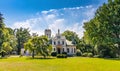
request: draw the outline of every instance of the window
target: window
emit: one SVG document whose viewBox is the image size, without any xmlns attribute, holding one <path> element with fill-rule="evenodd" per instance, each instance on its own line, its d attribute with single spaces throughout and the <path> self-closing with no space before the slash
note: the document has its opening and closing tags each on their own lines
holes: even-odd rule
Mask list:
<svg viewBox="0 0 120 71">
<path fill-rule="evenodd" d="M 74 52 L 75 54 L 76 50 L 74 47 Z"/>
<path fill-rule="evenodd" d="M 54 40 L 54 45 L 56 45 L 56 42 Z"/>
<path fill-rule="evenodd" d="M 64 45 L 64 41 L 62 41 L 62 45 Z"/>
<path fill-rule="evenodd" d="M 73 53 L 74 48 L 70 48 L 73 50 L 71 52 Z"/>
<path fill-rule="evenodd" d="M 69 53 L 69 48 L 67 48 L 67 52 Z"/>
<path fill-rule="evenodd" d="M 58 45 L 60 45 L 60 41 L 58 41 Z"/>
<path fill-rule="evenodd" d="M 64 53 L 64 49 L 63 47 L 63 51 Z"/>
</svg>

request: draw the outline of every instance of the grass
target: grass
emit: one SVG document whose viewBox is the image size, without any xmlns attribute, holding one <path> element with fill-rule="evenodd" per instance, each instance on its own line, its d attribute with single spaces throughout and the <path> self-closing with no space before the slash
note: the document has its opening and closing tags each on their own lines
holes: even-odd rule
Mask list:
<svg viewBox="0 0 120 71">
<path fill-rule="evenodd" d="M 120 60 L 118 59 L 105 59 L 95 58 L 91 58 L 75 57 L 63 59 L 51 58 L 53 59 L 33 59 L 24 57 L 18 58 L 20 57 L 9 57 L 11 58 L 1 59 L 0 60 L 0 71 L 120 71 Z"/>
</svg>

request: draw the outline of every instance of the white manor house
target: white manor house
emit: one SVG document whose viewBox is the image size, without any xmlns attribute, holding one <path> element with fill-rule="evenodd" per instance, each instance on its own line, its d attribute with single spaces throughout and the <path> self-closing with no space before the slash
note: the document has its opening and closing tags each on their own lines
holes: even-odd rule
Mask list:
<svg viewBox="0 0 120 71">
<path fill-rule="evenodd" d="M 58 33 L 53 37 L 51 37 L 51 30 L 50 29 L 46 29 L 45 31 L 45 35 L 50 39 L 51 39 L 52 48 L 52 52 L 57 52 L 58 54 L 62 54 L 62 52 L 67 52 L 67 56 L 68 55 L 72 56 L 76 54 L 76 46 L 71 42 L 73 41 L 68 41 L 64 35 L 63 37 L 60 33 L 60 31 L 58 28 Z"/>
</svg>

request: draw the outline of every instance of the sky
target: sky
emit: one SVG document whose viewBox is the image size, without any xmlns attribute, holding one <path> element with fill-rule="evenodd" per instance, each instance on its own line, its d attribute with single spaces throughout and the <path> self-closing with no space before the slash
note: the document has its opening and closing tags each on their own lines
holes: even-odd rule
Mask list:
<svg viewBox="0 0 120 71">
<path fill-rule="evenodd" d="M 54 35 L 56 34 L 58 29 L 60 29 L 61 33 L 65 31 L 66 30 L 68 30 L 76 32 L 81 39 L 84 34 L 82 33 L 84 32 L 83 23 L 88 21 L 93 18 L 96 11 L 98 7 L 103 5 L 102 4 L 107 2 L 107 0 L 0 0 L 0 11 L 3 15 L 4 19 L 5 17 L 4 21 L 7 27 L 9 27 L 13 28 L 13 29 L 22 27 L 25 28 L 29 28 L 31 34 L 34 33 L 36 33 L 40 35 L 44 35 L 44 30 L 47 29 L 51 29 L 52 33 L 52 35 Z"/>
</svg>

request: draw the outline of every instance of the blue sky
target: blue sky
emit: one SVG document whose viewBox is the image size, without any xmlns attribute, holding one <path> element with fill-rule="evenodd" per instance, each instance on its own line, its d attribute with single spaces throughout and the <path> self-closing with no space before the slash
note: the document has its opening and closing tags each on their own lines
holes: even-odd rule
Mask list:
<svg viewBox="0 0 120 71">
<path fill-rule="evenodd" d="M 97 8 L 103 4 L 105 2 L 107 2 L 107 0 L 0 0 L 0 12 L 5 15 L 3 15 L 5 19 L 5 21 L 4 19 L 6 25 L 12 28 L 20 28 L 18 27 L 30 28 L 31 32 L 31 33 L 35 32 L 41 35 L 44 34 L 44 29 L 48 28 L 52 30 L 52 34 L 54 35 L 57 31 L 58 27 L 61 31 L 62 32 L 66 30 L 70 30 L 75 32 L 80 35 L 79 36 L 80 38 L 84 35 L 83 34 L 84 29 L 82 28 L 83 24 L 83 22 L 85 22 L 93 18 L 95 12 Z"/>
</svg>

